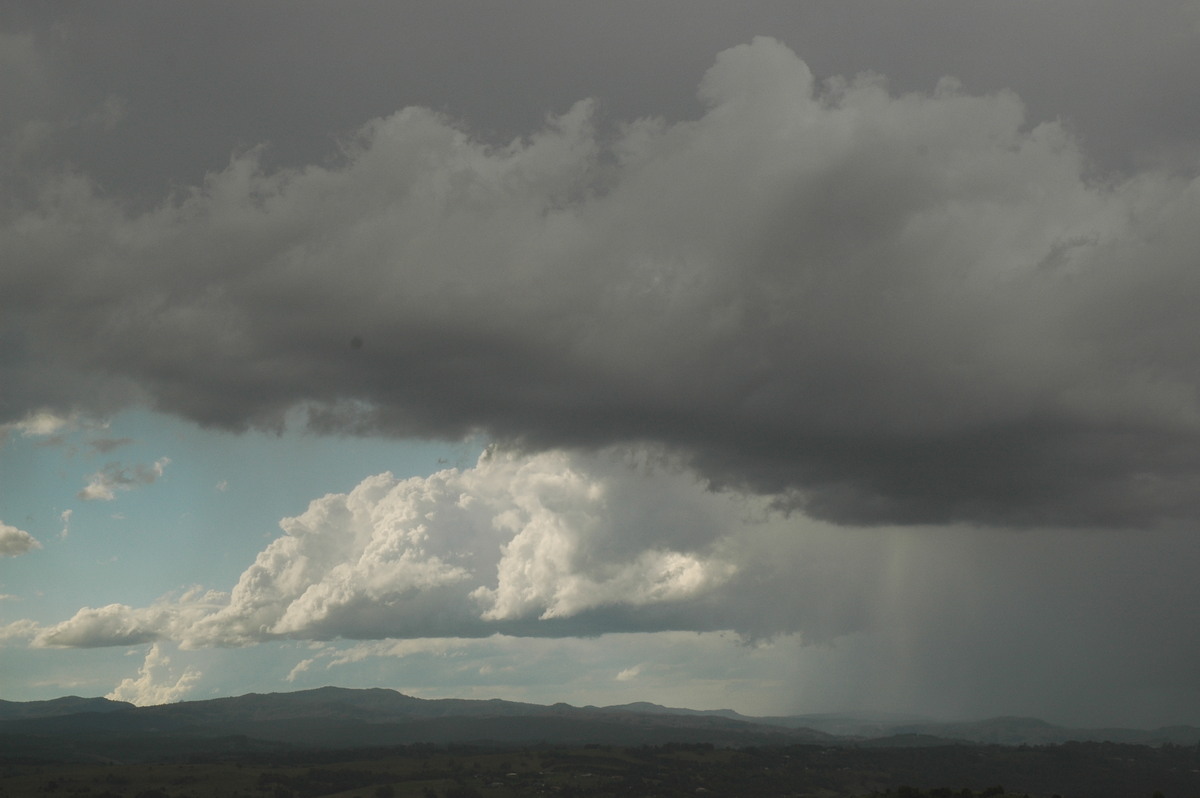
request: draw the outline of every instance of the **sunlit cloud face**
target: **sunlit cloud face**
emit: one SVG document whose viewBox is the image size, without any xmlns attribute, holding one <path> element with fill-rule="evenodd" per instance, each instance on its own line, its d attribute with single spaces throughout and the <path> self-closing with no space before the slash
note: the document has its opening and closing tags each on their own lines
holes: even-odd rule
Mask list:
<svg viewBox="0 0 1200 798">
<path fill-rule="evenodd" d="M 163 653 L 158 643 L 151 646 L 138 673 L 138 677 L 124 680 L 111 692 L 104 697 L 116 701 L 126 701 L 140 706 L 172 703 L 189 693 L 194 682 L 203 675 L 195 669 L 188 668 L 177 674 L 171 667 L 171 658 Z"/>
<path fill-rule="evenodd" d="M 707 492 L 680 465 L 633 450 L 611 450 L 598 457 L 555 452 L 525 456 L 489 450 L 472 469 L 449 469 L 425 478 L 396 479 L 388 473 L 369 478 L 347 494 L 333 494 L 314 500 L 304 514 L 280 522 L 285 534 L 268 544 L 228 594 L 194 592 L 141 609 L 118 604 L 81 610 L 75 617 L 42 631 L 34 643 L 41 646 L 90 647 L 175 639 L 187 647 L 242 645 L 282 638 L 300 639 L 479 636 L 501 631 L 553 636 L 633 629 L 718 628 L 742 567 L 730 535 L 751 534 L 769 513 L 762 503 Z"/>
<path fill-rule="evenodd" d="M 18 528 L 0 522 L 0 556 L 13 557 L 41 548 L 41 544 L 31 535 L 27 532 Z"/>
<path fill-rule="evenodd" d="M 385 473 L 366 479 L 350 492 L 316 498 L 302 515 L 281 520 L 282 534 L 264 548 L 227 593 L 199 588 L 140 607 L 118 604 L 81 609 L 71 618 L 35 630 L 33 645 L 45 648 L 90 648 L 172 640 L 187 649 L 249 645 L 280 640 L 470 638 L 494 635 L 561 637 L 626 632 L 731 630 L 747 642 L 800 632 L 808 641 L 829 641 L 868 624 L 868 607 L 888 557 L 872 538 L 773 510 L 766 499 L 710 490 L 694 474 L 660 450 L 620 447 L 594 453 L 555 451 L 528 455 L 489 448 L 474 466 L 401 480 Z M 857 573 L 850 575 L 832 569 L 844 557 L 854 557 Z"/>
<path fill-rule="evenodd" d="M 71 619 L 45 630 L 38 634 L 34 641 L 36 646 L 51 647 L 88 648 L 93 647 L 134 645 L 155 640 L 158 636 L 152 625 L 145 622 L 145 613 L 136 611 L 126 605 L 113 604 L 98 608 L 83 608 Z"/>
</svg>

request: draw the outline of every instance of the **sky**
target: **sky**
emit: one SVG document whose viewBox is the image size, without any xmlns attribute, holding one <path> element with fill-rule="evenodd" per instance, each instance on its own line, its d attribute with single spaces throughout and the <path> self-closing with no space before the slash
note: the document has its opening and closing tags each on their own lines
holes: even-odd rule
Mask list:
<svg viewBox="0 0 1200 798">
<path fill-rule="evenodd" d="M 638 701 L 766 715 L 825 712 L 898 713 L 953 720 L 1024 714 L 1075 726 L 1200 724 L 1200 201 L 1200 6 L 1170 1 L 841 2 L 348 2 L 0 3 L 0 699 L 24 701 L 76 694 L 149 704 L 330 685 L 394 688 L 411 695 L 607 705 Z"/>
</svg>

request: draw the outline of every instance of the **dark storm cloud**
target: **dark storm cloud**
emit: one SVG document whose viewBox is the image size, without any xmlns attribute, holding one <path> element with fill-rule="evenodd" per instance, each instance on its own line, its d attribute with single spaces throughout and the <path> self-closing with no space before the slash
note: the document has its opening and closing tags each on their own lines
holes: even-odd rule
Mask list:
<svg viewBox="0 0 1200 798">
<path fill-rule="evenodd" d="M 268 141 L 271 163 L 302 164 L 326 158 L 330 138 L 408 105 L 423 105 L 468 121 L 477 135 L 498 143 L 536 128 L 548 110 L 561 110 L 582 97 L 597 96 L 613 120 L 658 114 L 674 121 L 699 112 L 691 89 L 716 52 L 766 33 L 797 50 L 820 78 L 870 71 L 887 76 L 896 91 L 928 90 L 942 75 L 955 75 L 975 93 L 1015 89 L 1028 105 L 1033 122 L 1062 120 L 1086 139 L 1089 154 L 1105 170 L 1164 160 L 1180 165 L 1195 157 L 1200 108 L 1192 84 L 1200 66 L 1195 5 L 1185 0 L 1072 0 L 966 4 L 952 0 L 899 4 L 883 0 L 825 3 L 615 0 L 582 6 L 535 0 L 499 5 L 355 0 L 330 6 L 281 2 L 152 3 L 127 1 L 101 5 L 9 3 L 11 40 L 0 85 L 7 112 L 0 129 L 32 120 L 42 127 L 42 162 L 60 158 L 82 166 L 103 185 L 153 203 L 169 188 L 197 183 L 208 169 L 220 168 L 233 150 Z M 32 129 L 22 137 L 27 158 Z M 120 136 L 96 135 L 115 126 Z"/>
<path fill-rule="evenodd" d="M 915 94 L 889 91 L 878 78 L 815 80 L 804 62 L 777 41 L 763 39 L 723 52 L 701 81 L 699 103 L 621 125 L 586 101 L 512 144 L 496 144 L 496 132 L 527 121 L 516 112 L 493 130 L 415 107 L 381 116 L 346 137 L 337 157 L 315 156 L 294 138 L 290 160 L 314 165 L 281 168 L 251 148 L 167 201 L 140 211 L 72 172 L 36 173 L 36 199 L 8 211 L 0 239 L 6 258 L 0 352 L 5 421 L 43 406 L 104 412 L 138 399 L 204 424 L 236 428 L 279 425 L 289 408 L 304 404 L 316 430 L 454 437 L 478 431 L 524 447 L 598 446 L 617 440 L 658 440 L 681 452 L 714 483 L 776 494 L 782 504 L 838 521 L 878 523 L 968 520 L 1012 524 L 1154 525 L 1192 517 L 1200 484 L 1200 444 L 1194 367 L 1198 191 L 1194 183 L 1159 172 L 1093 183 L 1088 155 L 1059 124 L 1035 124 L 1014 93 L 975 94 L 947 80 Z M 173 25 L 194 10 L 135 16 L 138 23 Z M 1132 148 L 1110 137 L 1113 164 L 1129 161 Z M 567 107 L 551 86 L 536 86 L 547 107 Z M 897 69 L 924 80 L 923 68 L 893 53 Z M 12 57 L 34 63 L 39 54 L 17 41 Z M 217 125 L 198 94 L 189 112 Z M 980 13 L 951 18 L 980 31 Z M 256 104 L 255 98 L 220 96 L 211 102 Z M 236 144 L 202 126 L 196 137 Z M 356 126 L 342 115 L 321 132 Z M 1171 14 L 1147 15 L 1155 30 Z M 818 24 L 849 25 L 834 13 Z M 1181 141 L 1165 124 L 1159 138 Z"/>
</svg>

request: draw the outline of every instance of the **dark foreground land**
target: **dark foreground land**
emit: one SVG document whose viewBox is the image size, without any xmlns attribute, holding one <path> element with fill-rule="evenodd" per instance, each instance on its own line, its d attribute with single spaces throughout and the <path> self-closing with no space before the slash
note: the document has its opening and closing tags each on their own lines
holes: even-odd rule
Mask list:
<svg viewBox="0 0 1200 798">
<path fill-rule="evenodd" d="M 72 763 L 6 758 L 0 747 L 0 797 L 9 798 L 44 795 L 101 798 L 315 797 L 406 798 L 503 798 L 519 796 L 689 796 L 693 798 L 796 796 L 894 796 L 898 798 L 968 798 L 1022 795 L 1070 798 L 1107 798 L 1163 795 L 1170 798 L 1200 797 L 1200 746 L 1152 746 L 1089 742 L 1039 746 L 935 745 L 907 747 L 898 739 L 894 745 L 848 746 L 796 745 L 731 749 L 701 743 L 627 747 L 600 745 L 511 747 L 418 744 L 374 749 L 251 752 L 231 740 L 231 752 L 165 756 L 157 761 Z"/>
</svg>

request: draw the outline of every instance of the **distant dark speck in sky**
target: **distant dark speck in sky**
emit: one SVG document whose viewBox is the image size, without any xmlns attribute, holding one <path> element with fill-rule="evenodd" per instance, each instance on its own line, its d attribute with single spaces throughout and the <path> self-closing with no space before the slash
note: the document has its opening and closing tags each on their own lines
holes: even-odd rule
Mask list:
<svg viewBox="0 0 1200 798">
<path fill-rule="evenodd" d="M 350 340 L 350 347 L 355 350 L 360 350 L 363 346 L 363 340 L 361 336 L 355 335 Z"/>
</svg>

